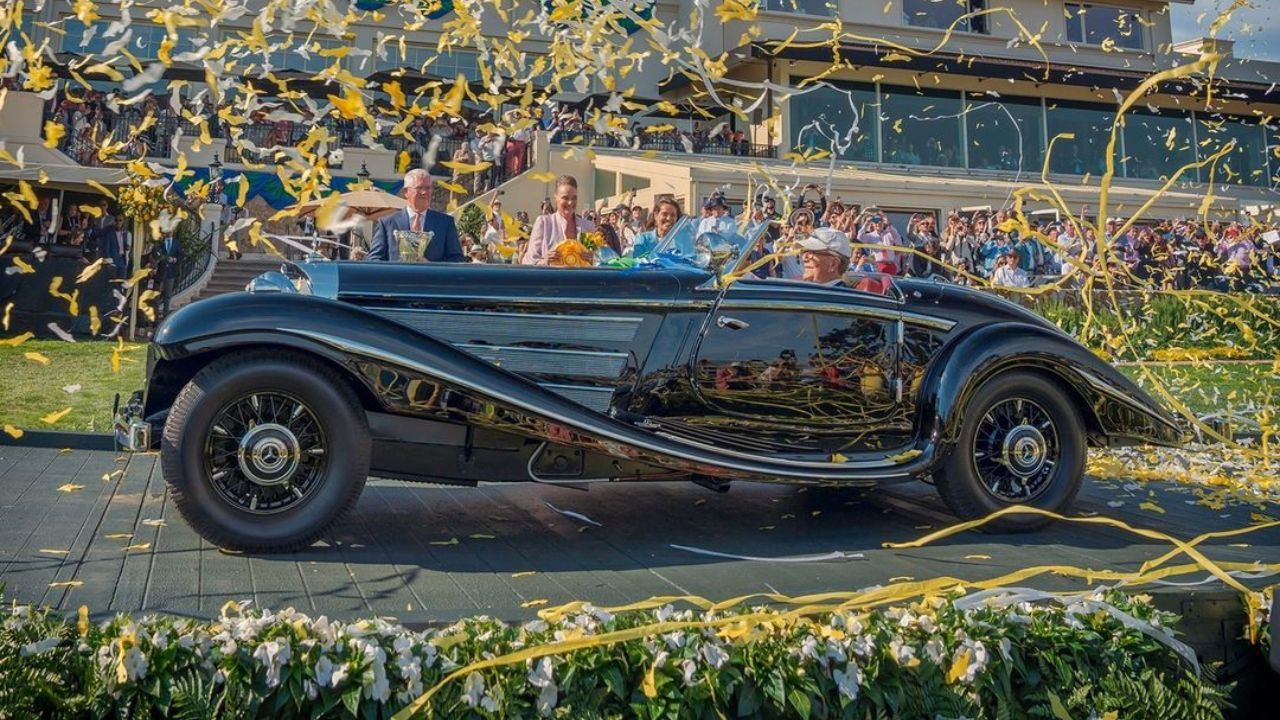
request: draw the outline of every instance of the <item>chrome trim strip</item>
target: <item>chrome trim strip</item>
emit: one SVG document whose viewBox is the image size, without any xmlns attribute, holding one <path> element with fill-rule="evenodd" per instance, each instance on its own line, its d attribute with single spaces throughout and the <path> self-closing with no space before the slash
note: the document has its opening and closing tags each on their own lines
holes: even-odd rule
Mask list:
<svg viewBox="0 0 1280 720">
<path fill-rule="evenodd" d="M 831 286 L 823 286 L 800 280 L 777 278 L 751 281 L 744 278 L 731 286 L 731 290 L 742 290 L 772 292 L 780 291 L 795 292 L 821 296 L 830 300 L 833 293 L 839 291 L 831 289 Z M 845 288 L 848 292 L 857 293 L 857 297 L 888 303 L 898 306 L 906 301 L 900 297 L 893 297 Z M 895 285 L 895 292 L 899 292 Z"/>
<path fill-rule="evenodd" d="M 900 321 L 946 331 L 950 331 L 957 323 L 951 320 L 888 308 L 879 308 L 831 303 L 822 303 L 791 300 L 745 300 L 726 298 L 718 308 L 752 309 L 759 310 L 805 310 L 871 317 L 891 321 Z"/>
<path fill-rule="evenodd" d="M 535 416 L 544 417 L 581 431 L 660 455 L 672 456 L 692 463 L 710 463 L 726 469 L 775 476 L 790 476 L 786 472 L 781 473 L 738 462 L 726 462 L 671 452 L 638 439 L 623 435 L 605 427 L 590 427 L 574 418 L 569 418 L 518 398 L 508 397 L 504 401 Z M 412 359 L 357 342 L 314 331 L 291 328 L 277 328 L 278 332 L 294 334 L 314 340 L 343 351 L 372 358 L 431 376 L 460 387 L 484 394 L 490 392 L 467 380 L 420 364 Z M 812 475 L 808 470 L 834 470 L 860 468 L 864 463 L 796 461 L 773 457 L 770 462 L 795 468 L 792 475 L 809 479 Z M 883 468 L 881 472 L 865 474 L 855 479 L 864 480 L 905 477 L 904 473 L 891 466 L 867 463 L 873 467 Z M 759 459 L 754 456 L 702 445 L 672 436 L 664 436 L 681 444 L 711 450 L 721 455 Z"/>
<path fill-rule="evenodd" d="M 566 297 L 542 297 L 454 294 L 367 292 L 339 292 L 340 300 L 370 299 L 439 301 L 459 303 L 471 302 L 482 303 L 498 303 L 506 305 L 537 305 L 544 306 L 549 304 L 588 305 L 596 307 L 606 307 L 610 306 L 664 309 L 678 308 L 683 309 L 705 309 L 711 306 L 709 301 L 598 297 L 592 298 Z"/>
<path fill-rule="evenodd" d="M 477 350 L 487 350 L 504 352 L 508 351 L 571 356 L 592 356 L 606 358 L 620 359 L 624 361 L 629 357 L 628 353 L 597 351 L 584 351 L 500 345 L 457 343 L 455 347 L 466 349 L 470 351 Z"/>
<path fill-rule="evenodd" d="M 1111 398 L 1152 419 L 1160 422 L 1175 431 L 1182 432 L 1182 429 L 1177 424 L 1159 416 L 1153 413 L 1151 409 L 1119 390 L 1112 387 L 1100 378 L 1089 372 L 1080 368 L 1072 369 L 1095 389 Z"/>
</svg>

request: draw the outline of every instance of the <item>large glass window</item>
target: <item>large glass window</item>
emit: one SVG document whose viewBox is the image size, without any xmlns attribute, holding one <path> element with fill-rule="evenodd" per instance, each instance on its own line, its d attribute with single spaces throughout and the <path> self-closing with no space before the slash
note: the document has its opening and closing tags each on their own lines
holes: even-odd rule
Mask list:
<svg viewBox="0 0 1280 720">
<path fill-rule="evenodd" d="M 875 132 L 877 113 L 875 87 L 863 84 L 822 82 L 816 89 L 789 98 L 792 147 L 800 152 L 824 149 L 843 159 L 874 163 L 878 159 Z"/>
<path fill-rule="evenodd" d="M 950 167 L 960 167 L 964 165 L 961 122 L 962 108 L 961 94 L 956 91 L 928 91 L 905 87 L 882 86 L 881 136 L 884 148 L 883 161 L 888 163 Z"/>
<path fill-rule="evenodd" d="M 903 7 L 904 20 L 907 25 L 919 27 L 946 29 L 959 22 L 957 29 L 971 32 L 988 33 L 987 16 L 964 17 L 972 13 L 986 10 L 988 0 L 904 0 Z"/>
<path fill-rule="evenodd" d="M 86 55 L 97 55 L 102 53 L 107 46 L 118 40 L 120 36 L 103 37 L 110 23 L 103 21 L 95 23 L 96 30 L 86 41 L 86 26 L 75 18 L 67 20 L 63 26 L 65 32 L 62 43 L 62 51 Z M 141 60 L 157 60 L 159 50 L 167 32 L 163 26 L 140 23 L 132 23 L 126 32 L 131 31 L 131 36 L 127 46 L 128 50 Z M 171 56 L 194 50 L 194 34 L 189 28 L 177 34 Z"/>
<path fill-rule="evenodd" d="M 1066 3 L 1065 8 L 1067 31 L 1067 37 L 1070 42 L 1100 45 L 1109 38 L 1117 46 L 1128 49 L 1141 50 L 1145 48 L 1145 29 L 1140 19 L 1140 11 L 1129 8 L 1089 3 Z"/>
<path fill-rule="evenodd" d="M 1276 124 L 1273 119 L 1273 124 L 1267 127 L 1266 135 L 1267 145 L 1267 155 L 1269 166 L 1269 171 L 1270 177 L 1268 185 L 1273 188 L 1280 186 L 1280 124 Z"/>
<path fill-rule="evenodd" d="M 288 71 L 304 73 L 318 73 L 334 65 L 335 59 L 320 54 L 320 50 L 332 50 L 342 47 L 346 44 L 336 38 L 314 36 L 308 41 L 307 36 L 298 35 L 292 36 L 275 35 L 267 37 L 270 45 L 277 48 L 268 53 L 267 60 L 275 72 Z"/>
<path fill-rule="evenodd" d="M 1182 167 L 1196 161 L 1193 123 L 1189 113 L 1172 110 L 1161 110 L 1158 115 L 1147 111 L 1132 111 L 1125 116 L 1124 138 L 1127 156 L 1125 167 L 1125 175 L 1132 178 L 1166 180 L 1171 177 Z M 1182 175 L 1182 181 L 1196 181 L 1196 171 L 1192 169 Z"/>
<path fill-rule="evenodd" d="M 1257 121 L 1242 117 L 1210 115 L 1198 115 L 1199 151 L 1201 159 L 1210 157 L 1234 141 L 1234 148 L 1218 162 L 1214 179 L 1216 183 L 1261 186 L 1268 186 L 1266 140 L 1264 132 Z M 1201 170 L 1202 178 L 1208 179 L 1209 167 Z"/>
<path fill-rule="evenodd" d="M 976 169 L 1040 172 L 1043 164 L 1044 150 L 1044 115 L 1041 100 L 1033 98 L 1015 98 L 1007 97 L 996 99 L 980 94 L 968 98 L 966 111 L 969 167 Z"/>
<path fill-rule="evenodd" d="M 406 45 L 403 59 L 398 46 L 390 43 L 387 47 L 387 59 L 376 59 L 375 71 L 390 70 L 404 68 L 414 70 L 421 70 L 429 61 L 433 61 L 437 54 L 436 49 L 423 46 Z"/>
<path fill-rule="evenodd" d="M 461 72 L 469 81 L 478 82 L 481 78 L 478 61 L 478 53 L 454 50 L 440 55 L 434 64 L 427 68 L 427 72 L 443 77 L 454 78 Z"/>
<path fill-rule="evenodd" d="M 1089 174 L 1100 175 L 1105 171 L 1106 150 L 1115 113 L 1115 107 L 1060 101 L 1049 101 L 1046 114 L 1048 135 L 1051 144 L 1055 136 L 1066 133 L 1074 133 L 1074 139 L 1061 139 L 1054 143 L 1049 163 L 1051 172 L 1081 175 Z M 1117 144 L 1117 153 L 1121 150 Z"/>
<path fill-rule="evenodd" d="M 376 59 L 375 71 L 390 70 L 404 68 L 452 80 L 460 71 L 470 82 L 479 82 L 481 78 L 477 53 L 468 51 L 454 50 L 441 54 L 431 47 L 407 45 L 402 59 L 398 46 L 389 45 L 386 60 Z"/>
<path fill-rule="evenodd" d="M 762 0 L 760 6 L 762 10 L 776 12 L 796 13 L 805 15 L 828 16 L 834 16 L 833 6 L 836 0 Z"/>
</svg>

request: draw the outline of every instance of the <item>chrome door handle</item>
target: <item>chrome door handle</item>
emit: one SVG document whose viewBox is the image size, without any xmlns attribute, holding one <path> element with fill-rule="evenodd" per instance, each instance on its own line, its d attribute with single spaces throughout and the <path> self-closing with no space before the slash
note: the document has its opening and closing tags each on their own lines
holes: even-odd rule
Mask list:
<svg viewBox="0 0 1280 720">
<path fill-rule="evenodd" d="M 717 318 L 716 323 L 717 327 L 733 330 L 741 330 L 749 327 L 749 323 L 738 319 L 722 315 Z"/>
</svg>

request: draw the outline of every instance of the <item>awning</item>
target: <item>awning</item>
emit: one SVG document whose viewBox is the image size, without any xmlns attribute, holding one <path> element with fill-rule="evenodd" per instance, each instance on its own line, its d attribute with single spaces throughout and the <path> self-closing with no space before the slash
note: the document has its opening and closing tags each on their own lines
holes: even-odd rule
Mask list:
<svg viewBox="0 0 1280 720">
<path fill-rule="evenodd" d="M 89 187 L 90 180 L 106 186 L 126 185 L 129 181 L 127 172 L 121 167 L 87 167 L 76 164 L 71 159 L 59 152 L 46 148 L 40 143 L 17 141 L 10 139 L 6 142 L 6 150 L 23 161 L 22 168 L 6 162 L 0 164 L 0 182 L 25 180 L 34 185 L 39 183 L 42 171 L 48 180 L 38 187 L 47 188 L 84 190 Z"/>
</svg>

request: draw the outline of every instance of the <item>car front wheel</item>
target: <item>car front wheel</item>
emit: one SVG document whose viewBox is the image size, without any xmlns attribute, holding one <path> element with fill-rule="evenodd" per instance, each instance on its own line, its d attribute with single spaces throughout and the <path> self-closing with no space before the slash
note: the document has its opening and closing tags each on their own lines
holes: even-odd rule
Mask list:
<svg viewBox="0 0 1280 720">
<path fill-rule="evenodd" d="M 370 442 L 365 413 L 347 383 L 327 366 L 298 354 L 253 352 L 224 356 L 199 371 L 178 395 L 166 420 L 161 448 L 162 469 L 176 507 L 195 530 L 208 541 L 223 548 L 259 552 L 286 552 L 310 545 L 346 511 L 355 504 L 363 488 L 369 468 Z"/>
<path fill-rule="evenodd" d="M 1076 497 L 1083 477 L 1087 447 L 1085 432 L 1079 412 L 1057 386 L 1036 374 L 1014 372 L 996 376 L 983 384 L 966 407 L 959 441 L 935 477 L 936 488 L 948 507 L 963 520 L 979 518 L 1011 505 L 1025 505 L 1060 513 L 1065 512 Z M 1017 532 L 1037 529 L 1050 521 L 1047 517 L 1029 514 L 1010 514 L 988 525 L 992 530 Z"/>
</svg>

